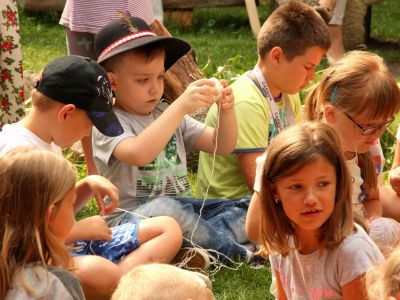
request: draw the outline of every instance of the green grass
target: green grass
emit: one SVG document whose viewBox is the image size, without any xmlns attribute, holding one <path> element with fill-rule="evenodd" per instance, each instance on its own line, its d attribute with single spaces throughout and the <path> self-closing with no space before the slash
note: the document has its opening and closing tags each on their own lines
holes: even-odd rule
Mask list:
<svg viewBox="0 0 400 300">
<path fill-rule="evenodd" d="M 195 9 L 192 27 L 183 29 L 170 22 L 166 22 L 166 26 L 172 34 L 190 42 L 195 50 L 198 63 L 207 77 L 214 76 L 232 78 L 253 67 L 256 61 L 256 43 L 250 29 L 245 7 L 230 7 L 226 8 L 211 8 Z M 65 30 L 58 23 L 60 15 L 56 13 L 29 13 L 20 10 L 23 59 L 24 69 L 36 72 L 40 70 L 50 61 L 58 56 L 66 54 Z M 212 278 L 216 299 L 255 299 L 272 299 L 268 292 L 270 281 L 269 267 L 255 270 L 247 266 L 241 266 L 238 270 L 222 269 Z M 400 0 L 385 0 L 373 6 L 372 27 L 372 36 L 400 43 Z M 371 49 L 389 61 L 400 61 L 400 51 L 388 48 Z M 390 166 L 393 155 L 393 138 L 387 134 L 381 139 L 384 143 L 386 157 L 388 161 L 387 166 Z M 76 162 L 79 178 L 85 177 L 86 169 L 81 157 L 71 156 L 71 160 Z M 95 202 L 91 200 L 86 209 L 79 214 L 78 218 L 94 214 L 98 212 Z M 265 20 L 269 14 L 268 6 L 260 6 L 259 11 L 261 21 Z M 324 69 L 327 65 L 324 59 L 318 70 Z M 195 183 L 195 174 L 191 175 L 191 182 Z M 397 129 L 396 124 L 391 126 L 393 132 Z"/>
</svg>

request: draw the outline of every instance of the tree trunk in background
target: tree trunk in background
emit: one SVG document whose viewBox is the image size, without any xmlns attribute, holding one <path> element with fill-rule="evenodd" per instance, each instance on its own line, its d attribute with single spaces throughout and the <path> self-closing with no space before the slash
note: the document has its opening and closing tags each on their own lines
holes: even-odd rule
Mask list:
<svg viewBox="0 0 400 300">
<path fill-rule="evenodd" d="M 195 60 L 194 53 L 193 49 L 192 49 L 168 70 L 165 75 L 165 82 L 164 97 L 167 101 L 171 103 L 178 97 L 179 97 L 190 83 L 196 80 L 203 78 L 204 76 L 202 72 L 199 68 Z M 167 29 L 156 19 L 151 25 L 151 28 L 156 35 L 171 36 Z"/>
</svg>

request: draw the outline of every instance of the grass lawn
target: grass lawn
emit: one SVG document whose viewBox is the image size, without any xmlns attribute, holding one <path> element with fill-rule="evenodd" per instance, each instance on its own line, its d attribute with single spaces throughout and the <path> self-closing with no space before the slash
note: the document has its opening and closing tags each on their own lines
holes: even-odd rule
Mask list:
<svg viewBox="0 0 400 300">
<path fill-rule="evenodd" d="M 207 77 L 214 76 L 224 77 L 230 79 L 253 67 L 256 60 L 256 44 L 249 27 L 246 11 L 244 7 L 232 7 L 228 8 L 216 8 L 198 9 L 194 11 L 193 27 L 183 29 L 171 23 L 166 23 L 167 27 L 173 35 L 184 39 L 191 43 L 196 51 L 198 63 Z M 58 23 L 60 15 L 56 13 L 30 13 L 20 10 L 23 59 L 24 69 L 38 72 L 47 63 L 58 56 L 67 54 L 64 29 Z M 223 269 L 213 277 L 214 291 L 217 299 L 272 299 L 268 292 L 270 281 L 270 275 L 269 268 L 257 269 L 252 269 L 247 266 L 242 266 L 237 270 Z M 372 27 L 372 36 L 391 40 L 400 43 L 400 5 L 399 0 L 385 0 L 373 6 Z M 385 58 L 387 62 L 400 62 L 400 51 L 386 47 L 370 49 Z M 389 166 L 393 156 L 393 139 L 390 135 L 386 134 L 383 139 Z M 70 158 L 76 162 L 80 176 L 84 176 L 85 166 L 82 159 Z M 93 201 L 79 217 L 90 214 L 96 213 L 97 209 Z M 266 5 L 259 7 L 260 20 L 264 20 L 270 14 Z M 327 65 L 324 58 L 319 69 L 324 69 Z M 391 126 L 391 130 L 395 132 L 397 128 L 397 123 Z"/>
</svg>

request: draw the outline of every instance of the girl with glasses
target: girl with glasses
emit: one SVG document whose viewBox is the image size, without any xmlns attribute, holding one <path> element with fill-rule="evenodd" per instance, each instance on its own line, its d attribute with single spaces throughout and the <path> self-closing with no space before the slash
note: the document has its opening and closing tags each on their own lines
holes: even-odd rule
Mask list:
<svg viewBox="0 0 400 300">
<path fill-rule="evenodd" d="M 340 60 L 324 71 L 321 80 L 312 90 L 306 99 L 305 110 L 307 120 L 320 120 L 334 128 L 340 139 L 353 184 L 352 197 L 354 216 L 359 221 L 367 221 L 365 225 L 369 227 L 370 235 L 384 252 L 389 251 L 388 247 L 394 247 L 400 240 L 400 225 L 392 219 L 383 218 L 383 205 L 396 199 L 380 201 L 378 185 L 379 176 L 382 172 L 384 160 L 379 140 L 387 125 L 393 121 L 395 115 L 400 109 L 400 92 L 395 80 L 389 71 L 382 58 L 377 55 L 363 51 L 353 51 L 348 53 Z"/>
</svg>

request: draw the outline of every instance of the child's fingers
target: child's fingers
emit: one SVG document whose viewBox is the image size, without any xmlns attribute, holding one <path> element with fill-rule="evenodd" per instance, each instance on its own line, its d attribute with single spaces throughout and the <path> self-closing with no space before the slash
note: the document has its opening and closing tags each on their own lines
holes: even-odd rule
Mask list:
<svg viewBox="0 0 400 300">
<path fill-rule="evenodd" d="M 198 80 L 197 80 L 191 83 L 190 85 L 196 86 L 198 87 L 202 86 L 207 85 L 212 87 L 215 86 L 215 82 L 213 80 L 205 78 L 203 78 Z"/>
</svg>

